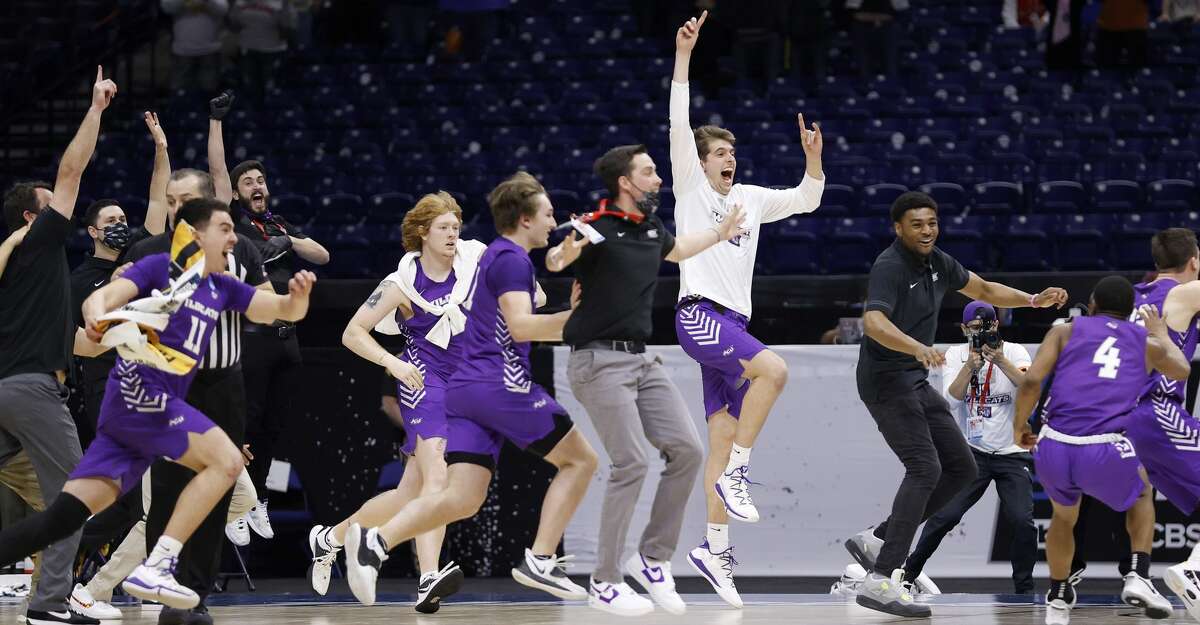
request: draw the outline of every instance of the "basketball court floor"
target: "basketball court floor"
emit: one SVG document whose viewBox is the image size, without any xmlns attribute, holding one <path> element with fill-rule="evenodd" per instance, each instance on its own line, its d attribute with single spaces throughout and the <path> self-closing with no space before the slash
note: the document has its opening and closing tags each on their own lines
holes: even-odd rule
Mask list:
<svg viewBox="0 0 1200 625">
<path fill-rule="evenodd" d="M 1045 621 L 1040 598 L 998 595 L 942 595 L 929 601 L 935 616 L 927 621 L 896 618 L 861 608 L 852 601 L 828 595 L 774 594 L 743 595 L 746 605 L 743 610 L 730 609 L 713 595 L 683 595 L 690 608 L 685 616 L 673 616 L 661 611 L 630 620 L 591 609 L 585 603 L 546 601 L 543 594 L 458 594 L 435 615 L 416 614 L 411 607 L 412 596 L 403 594 L 380 595 L 380 603 L 371 607 L 360 606 L 350 595 L 331 595 L 318 601 L 310 596 L 293 594 L 273 595 L 250 593 L 213 596 L 211 612 L 218 624 L 239 625 L 437 625 L 594 625 L 627 622 L 642 625 L 776 625 L 846 625 L 915 622 L 928 622 L 958 625 L 1039 625 Z M 1184 624 L 1193 622 L 1175 600 L 1177 609 L 1171 619 L 1156 621 L 1143 617 L 1139 611 L 1121 604 L 1114 596 L 1085 594 L 1072 614 L 1072 623 L 1094 625 Z M 128 604 L 117 604 L 123 608 L 125 625 L 155 625 L 159 614 L 154 610 Z M 16 623 L 20 605 L 14 600 L 0 600 L 0 623 Z"/>
</svg>

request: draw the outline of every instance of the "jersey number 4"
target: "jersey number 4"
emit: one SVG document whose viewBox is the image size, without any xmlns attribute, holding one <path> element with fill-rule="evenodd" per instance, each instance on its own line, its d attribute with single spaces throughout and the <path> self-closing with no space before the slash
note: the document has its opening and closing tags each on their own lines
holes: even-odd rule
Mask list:
<svg viewBox="0 0 1200 625">
<path fill-rule="evenodd" d="M 1098 372 L 1098 377 L 1106 379 L 1116 379 L 1119 369 L 1121 361 L 1120 356 L 1120 349 L 1115 347 L 1116 337 L 1107 337 L 1094 354 L 1092 362 L 1101 366 Z"/>
</svg>

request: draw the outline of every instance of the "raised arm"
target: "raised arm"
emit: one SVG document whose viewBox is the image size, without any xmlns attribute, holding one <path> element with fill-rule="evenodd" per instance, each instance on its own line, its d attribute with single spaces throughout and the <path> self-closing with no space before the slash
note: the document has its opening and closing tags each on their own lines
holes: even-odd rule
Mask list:
<svg viewBox="0 0 1200 625">
<path fill-rule="evenodd" d="M 289 294 L 279 295 L 275 293 L 256 289 L 245 315 L 251 322 L 268 324 L 277 320 L 298 321 L 306 315 L 309 303 L 309 296 L 316 277 L 311 271 L 299 271 L 289 281 Z"/>
<path fill-rule="evenodd" d="M 690 122 L 690 89 L 688 83 L 691 54 L 698 39 L 700 27 L 707 18 L 707 10 L 698 19 L 692 18 L 678 29 L 676 39 L 676 54 L 669 101 L 669 123 L 670 153 L 673 181 L 673 190 L 677 200 L 687 191 L 707 183 L 700 163 Z"/>
<path fill-rule="evenodd" d="M 698 40 L 700 29 L 707 18 L 708 13 L 706 9 L 699 18 L 691 18 L 677 31 L 675 63 L 672 77 L 673 81 L 682 84 L 687 84 L 689 80 L 689 68 L 691 55 Z"/>
<path fill-rule="evenodd" d="M 674 246 L 665 258 L 669 261 L 677 263 L 687 259 L 723 241 L 727 241 L 739 236 L 745 231 L 742 226 L 744 219 L 744 211 L 740 203 L 735 205 L 731 213 L 717 226 L 676 237 Z"/>
<path fill-rule="evenodd" d="M 1033 412 L 1041 395 L 1044 382 L 1053 371 L 1062 350 L 1070 336 L 1072 329 L 1070 323 L 1052 327 L 1045 337 L 1032 363 L 1018 389 L 1013 421 L 1014 443 L 1029 450 L 1037 443 L 1028 420 Z"/>
<path fill-rule="evenodd" d="M 102 67 L 97 65 L 96 81 L 93 86 L 91 104 L 77 132 L 62 156 L 56 177 L 51 207 L 69 220 L 73 218 L 73 214 L 78 197 L 80 183 L 82 175 L 94 153 L 102 114 L 118 91 L 113 80 L 104 79 Z"/>
<path fill-rule="evenodd" d="M 1148 370 L 1156 370 L 1173 380 L 1183 381 L 1189 378 L 1191 370 L 1190 363 L 1176 344 L 1171 340 L 1166 323 L 1153 305 L 1143 305 L 1137 311 L 1141 321 L 1145 326 L 1149 334 L 1146 347 L 1146 361 Z"/>
<path fill-rule="evenodd" d="M 1053 306 L 1060 308 L 1067 302 L 1068 294 L 1064 289 L 1057 287 L 1050 287 L 1035 296 L 1023 291 L 995 282 L 986 281 L 973 272 L 969 272 L 968 282 L 959 292 L 973 299 L 983 301 L 997 307 L 1012 308 L 1028 307 L 1045 308 Z"/>
<path fill-rule="evenodd" d="M 234 96 L 231 91 L 226 91 L 209 101 L 210 115 L 209 131 L 207 147 L 209 167 L 209 172 L 213 179 L 217 199 L 228 204 L 233 200 L 233 188 L 228 171 L 223 138 L 222 120 L 232 107 Z"/>
<path fill-rule="evenodd" d="M 0 277 L 2 277 L 12 253 L 20 244 L 29 230 L 28 224 L 9 234 L 0 245 Z"/>
<path fill-rule="evenodd" d="M 168 143 L 156 113 L 148 111 L 144 113 L 144 120 L 155 145 L 154 167 L 149 192 L 146 217 L 142 226 L 150 233 L 156 235 L 165 231 L 167 219 L 167 202 L 166 191 L 171 172 L 168 150 Z"/>
</svg>

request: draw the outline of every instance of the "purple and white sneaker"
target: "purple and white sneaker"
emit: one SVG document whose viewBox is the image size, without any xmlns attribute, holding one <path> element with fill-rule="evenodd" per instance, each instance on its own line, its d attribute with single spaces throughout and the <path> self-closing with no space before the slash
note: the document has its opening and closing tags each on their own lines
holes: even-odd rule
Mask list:
<svg viewBox="0 0 1200 625">
<path fill-rule="evenodd" d="M 122 587 L 125 592 L 142 600 L 159 602 L 172 608 L 183 609 L 190 609 L 198 605 L 199 597 L 195 592 L 179 583 L 173 576 L 177 561 L 175 557 L 157 557 L 152 555 L 134 570 L 122 583 Z"/>
<path fill-rule="evenodd" d="M 688 561 L 697 572 L 712 585 L 717 594 L 731 606 L 739 609 L 743 607 L 743 603 L 736 589 L 733 578 L 733 567 L 738 563 L 733 559 L 733 546 L 716 554 L 710 551 L 709 543 L 706 539 L 701 545 L 689 553 Z"/>
<path fill-rule="evenodd" d="M 676 591 L 675 582 L 671 573 L 671 563 L 667 561 L 658 561 L 647 558 L 636 552 L 625 562 L 625 573 L 631 577 L 648 593 L 655 603 L 671 614 L 680 615 L 686 613 L 686 605 Z"/>
<path fill-rule="evenodd" d="M 753 483 L 748 479 L 749 465 L 739 465 L 724 472 L 714 485 L 715 492 L 722 501 L 730 517 L 743 522 L 754 523 L 760 521 L 759 513 L 754 505 L 748 487 Z"/>
<path fill-rule="evenodd" d="M 620 616 L 638 616 L 650 613 L 654 610 L 654 603 L 635 592 L 629 585 L 624 583 L 612 584 L 605 582 L 600 582 L 592 578 L 589 580 L 588 605 L 596 609 Z"/>
</svg>

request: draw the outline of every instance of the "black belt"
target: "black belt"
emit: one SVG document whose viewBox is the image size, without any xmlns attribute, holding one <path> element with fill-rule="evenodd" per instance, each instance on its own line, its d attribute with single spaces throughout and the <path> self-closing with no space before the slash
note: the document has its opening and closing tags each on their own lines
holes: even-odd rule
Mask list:
<svg viewBox="0 0 1200 625">
<path fill-rule="evenodd" d="M 255 324 L 249 323 L 243 326 L 243 331 L 248 333 L 274 335 L 282 340 L 286 340 L 294 336 L 296 326 L 292 324 L 270 325 Z"/>
<path fill-rule="evenodd" d="M 634 354 L 644 353 L 646 349 L 644 341 L 619 340 L 594 340 L 578 345 L 571 345 L 571 351 L 593 349 L 624 352 Z"/>
</svg>

